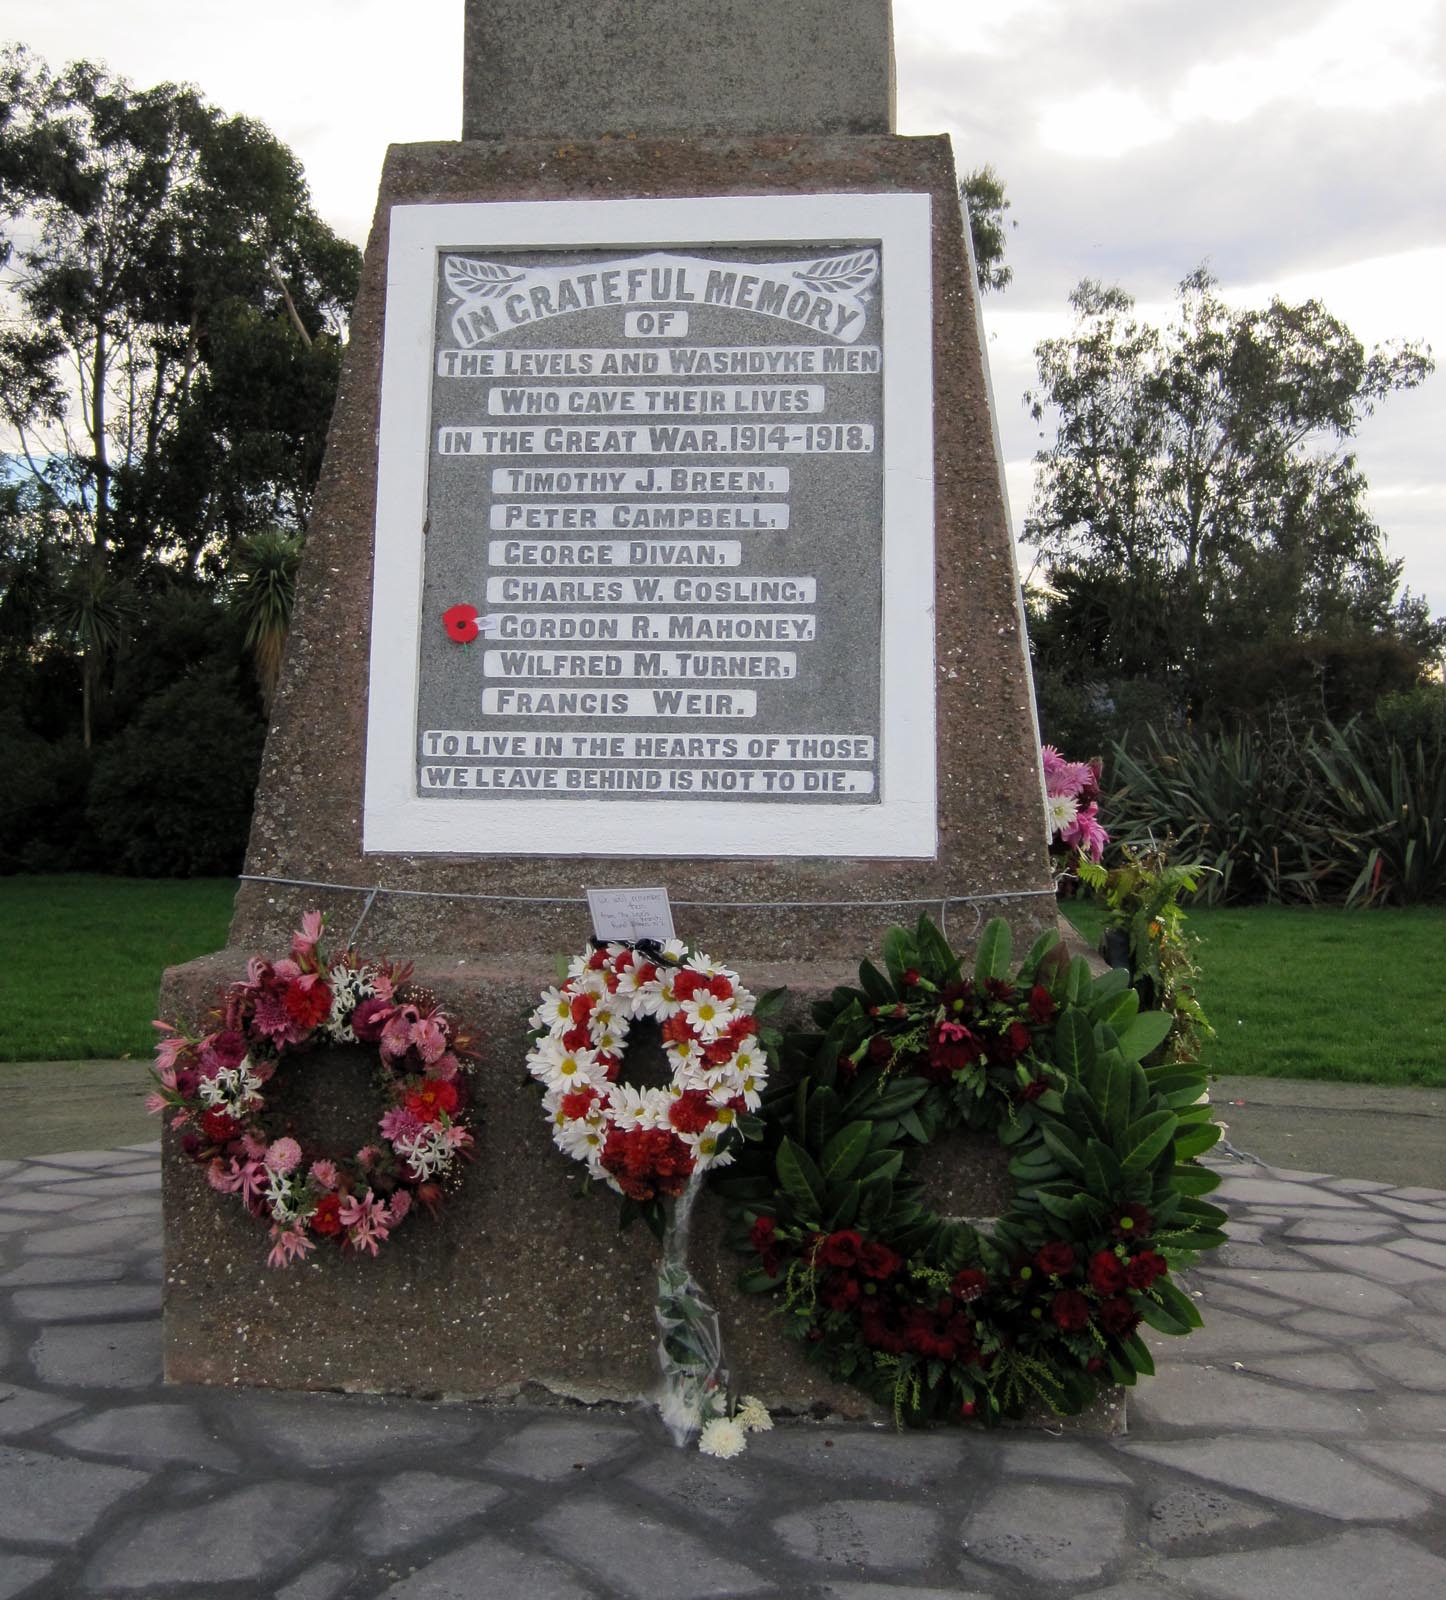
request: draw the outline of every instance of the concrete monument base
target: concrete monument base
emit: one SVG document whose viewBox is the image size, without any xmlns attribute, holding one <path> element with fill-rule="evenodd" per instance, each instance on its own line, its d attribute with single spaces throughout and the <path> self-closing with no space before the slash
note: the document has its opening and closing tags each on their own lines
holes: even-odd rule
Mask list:
<svg viewBox="0 0 1446 1600">
<path fill-rule="evenodd" d="M 527 1017 L 552 969 L 551 955 L 522 953 L 503 964 L 495 958 L 428 957 L 414 974 L 477 1039 L 483 1057 L 476 1075 L 477 1159 L 437 1220 L 410 1218 L 376 1258 L 350 1258 L 326 1248 L 284 1271 L 266 1267 L 266 1232 L 232 1197 L 214 1194 L 168 1132 L 162 1168 L 165 1215 L 164 1362 L 168 1381 L 505 1401 L 539 1391 L 586 1403 L 645 1400 L 659 1383 L 653 1310 L 659 1246 L 641 1223 L 620 1234 L 617 1196 L 588 1180 L 553 1145 L 524 1065 Z M 770 1300 L 741 1293 L 735 1283 L 743 1261 L 722 1243 L 723 1207 L 706 1193 L 695 1218 L 689 1266 L 720 1314 L 726 1361 L 735 1387 L 786 1413 L 883 1421 L 884 1413 L 859 1391 L 830 1381 L 777 1329 Z M 373 1112 L 370 1050 L 360 1046 L 314 1058 L 287 1077 L 298 1123 L 351 1148 L 365 1139 Z M 198 1030 L 225 986 L 244 974 L 247 951 L 225 950 L 167 972 L 161 996 L 162 1015 Z M 757 992 L 786 984 L 794 1018 L 852 972 L 777 962 L 746 969 Z M 949 1207 L 976 1216 L 999 1203 L 998 1174 L 986 1165 L 976 1179 L 951 1174 Z M 1123 1428 L 1123 1401 L 1109 1401 L 1070 1425 L 1109 1434 Z"/>
</svg>

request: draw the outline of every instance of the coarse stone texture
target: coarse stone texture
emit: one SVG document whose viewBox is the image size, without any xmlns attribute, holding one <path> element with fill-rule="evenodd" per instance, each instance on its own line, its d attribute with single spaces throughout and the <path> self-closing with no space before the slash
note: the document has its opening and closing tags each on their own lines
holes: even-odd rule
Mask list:
<svg viewBox="0 0 1446 1600">
<path fill-rule="evenodd" d="M 929 1508 L 881 1500 L 839 1499 L 828 1504 L 786 1514 L 772 1523 L 784 1546 L 799 1559 L 819 1565 L 826 1571 L 844 1568 L 860 1571 L 879 1570 L 910 1572 L 932 1564 L 944 1533 L 939 1513 Z"/>
<path fill-rule="evenodd" d="M 740 1562 L 718 1555 L 683 1524 L 667 1523 L 629 1506 L 624 1514 L 612 1499 L 596 1496 L 570 1499 L 566 1506 L 548 1514 L 540 1525 L 541 1536 L 550 1548 L 597 1576 L 615 1590 L 636 1600 L 729 1600 L 771 1587 L 768 1580 Z M 619 1528 L 625 1523 L 627 1537 L 619 1539 Z"/>
<path fill-rule="evenodd" d="M 158 1315 L 162 1306 L 159 1285 L 118 1284 L 35 1288 L 18 1291 L 13 1295 L 12 1306 L 17 1316 L 30 1321 L 90 1321 L 134 1314 Z"/>
<path fill-rule="evenodd" d="M 132 1252 L 144 1248 L 154 1234 L 154 1230 L 138 1226 L 130 1219 L 115 1219 L 109 1222 L 91 1223 L 54 1229 L 26 1240 L 24 1247 L 26 1253 L 54 1255 L 79 1255 L 117 1250 Z"/>
<path fill-rule="evenodd" d="M 1362 1358 L 1373 1367 L 1389 1375 L 1406 1388 L 1446 1394 L 1446 1353 L 1435 1347 L 1418 1341 L 1401 1340 L 1374 1344 L 1361 1350 Z"/>
<path fill-rule="evenodd" d="M 239 1581 L 259 1582 L 274 1577 L 305 1558 L 327 1535 L 327 1519 L 337 1499 L 330 1491 L 308 1484 L 285 1482 L 240 1489 L 201 1504 L 149 1516 L 121 1529 L 97 1553 L 85 1570 L 84 1587 L 101 1591 L 145 1591 L 166 1585 L 205 1585 Z"/>
<path fill-rule="evenodd" d="M 87 1204 L 88 1196 L 70 1192 L 67 1185 L 67 1192 L 58 1193 L 52 1188 L 16 1192 L 0 1198 L 0 1209 L 8 1212 L 50 1215 L 78 1208 Z"/>
<path fill-rule="evenodd" d="M 1142 1329 L 1147 1343 L 1157 1356 L 1168 1353 L 1190 1361 L 1210 1361 L 1220 1359 L 1238 1359 L 1259 1354 L 1303 1351 L 1318 1347 L 1318 1341 L 1305 1334 L 1218 1308 L 1219 1292 L 1213 1289 L 1202 1314 L 1203 1326 L 1184 1339 Z"/>
<path fill-rule="evenodd" d="M 1392 1326 L 1388 1321 L 1375 1322 L 1362 1318 L 1329 1311 L 1315 1310 L 1289 1317 L 1285 1326 L 1294 1332 L 1309 1336 L 1313 1344 L 1318 1345 L 1321 1339 L 1352 1341 L 1367 1339 L 1378 1339 L 1389 1336 Z"/>
<path fill-rule="evenodd" d="M 778 1466 L 791 1475 L 834 1478 L 865 1474 L 880 1488 L 920 1488 L 949 1483 L 964 1462 L 967 1447 L 964 1438 L 955 1433 L 842 1432 L 781 1429 L 750 1439 L 749 1457 Z"/>
<path fill-rule="evenodd" d="M 1130 1454 L 1222 1484 L 1341 1520 L 1400 1520 L 1420 1515 L 1429 1504 L 1420 1496 L 1365 1469 L 1333 1450 L 1309 1440 L 1261 1440 L 1226 1435 L 1177 1441 L 1125 1445 Z"/>
<path fill-rule="evenodd" d="M 125 1275 L 126 1263 L 114 1258 L 60 1257 L 53 1258 L 43 1257 L 29 1261 L 0 1274 L 0 1288 L 15 1288 L 24 1286 L 73 1283 L 98 1283 L 114 1281 Z"/>
<path fill-rule="evenodd" d="M 962 1546 L 970 1558 L 1013 1569 L 1029 1580 L 1044 1583 L 1083 1583 L 1100 1578 L 1123 1552 L 1127 1528 L 1125 1500 L 1118 1494 L 1074 1487 L 1012 1484 L 996 1488 L 964 1524 Z"/>
<path fill-rule="evenodd" d="M 118 1322 L 87 1324 L 56 1324 L 46 1327 L 32 1347 L 31 1364 L 41 1381 L 87 1388 L 139 1388 L 154 1382 L 161 1369 L 161 1328 L 155 1320 L 140 1322 Z"/>
<path fill-rule="evenodd" d="M 6 1552 L 0 1571 L 0 1600 L 9 1600 L 40 1580 L 52 1569 L 53 1563 L 37 1557 L 23 1555 L 13 1552 Z"/>
<path fill-rule="evenodd" d="M 1000 1463 L 1005 1471 L 1022 1476 L 1034 1476 L 1093 1484 L 1126 1485 L 1130 1482 L 1126 1475 L 1095 1451 L 1082 1445 L 1061 1439 L 1016 1440 L 1004 1440 L 1000 1446 Z"/>
<path fill-rule="evenodd" d="M 1246 1283 L 1281 1299 L 1297 1301 L 1305 1305 L 1369 1316 L 1394 1316 L 1410 1309 L 1410 1301 L 1391 1289 L 1348 1273 L 1305 1270 L 1285 1270 L 1264 1272 L 1247 1272 L 1242 1275 Z M 1201 1268 L 1202 1272 L 1213 1272 L 1211 1268 Z"/>
<path fill-rule="evenodd" d="M 1304 1240 L 1345 1243 L 1369 1243 L 1392 1236 L 1397 1231 L 1389 1222 L 1370 1220 L 1359 1220 L 1355 1217 L 1336 1214 L 1323 1214 L 1304 1217 L 1290 1224 L 1284 1232 L 1289 1240 Z M 1232 1228 L 1232 1237 L 1238 1230 Z"/>
<path fill-rule="evenodd" d="M 476 1419 L 460 1408 L 375 1399 L 347 1399 L 330 1395 L 258 1395 L 217 1400 L 218 1408 L 230 1414 L 233 1428 L 243 1429 L 254 1442 L 286 1462 L 317 1468 L 377 1461 L 468 1441 L 476 1431 Z"/>
<path fill-rule="evenodd" d="M 1446 1243 L 1414 1238 L 1405 1238 L 1394 1241 L 1387 1248 L 1395 1253 L 1429 1264 L 1438 1268 L 1446 1268 Z"/>
<path fill-rule="evenodd" d="M 1427 1261 L 1414 1260 L 1395 1251 L 1370 1244 L 1301 1244 L 1300 1253 L 1334 1268 L 1392 1286 L 1402 1286 L 1431 1279 L 1436 1275 L 1437 1267 Z"/>
<path fill-rule="evenodd" d="M 1162 1551 L 1173 1552 L 1225 1535 L 1232 1535 L 1255 1528 L 1276 1520 L 1271 1513 L 1218 1492 L 1183 1484 L 1165 1493 L 1150 1505 L 1148 1536 L 1151 1545 Z"/>
<path fill-rule="evenodd" d="M 479 1600 L 478 1573 L 486 1573 L 493 1593 L 499 1596 L 514 1596 L 528 1600 L 594 1600 L 598 1592 L 581 1581 L 561 1563 L 546 1556 L 524 1550 L 489 1536 L 434 1560 L 411 1575 L 386 1589 L 381 1600 Z"/>
<path fill-rule="evenodd" d="M 622 4 L 579 5 L 576 0 L 467 0 L 464 40 L 463 139 L 776 133 L 887 133 L 893 128 L 893 56 L 889 0 L 625 0 Z"/>
<path fill-rule="evenodd" d="M 985 1592 L 972 1589 L 924 1587 L 862 1581 L 825 1580 L 815 1586 L 820 1600 L 990 1600 Z"/>
<path fill-rule="evenodd" d="M 215 1437 L 192 1408 L 183 1404 L 144 1404 L 110 1409 L 55 1430 L 55 1437 L 66 1444 L 92 1454 L 124 1459 L 154 1467 L 180 1461 L 219 1470 L 234 1470 L 239 1463 L 234 1451 Z"/>
<path fill-rule="evenodd" d="M 1346 1356 L 1334 1353 L 1254 1357 L 1243 1363 L 1248 1372 L 1262 1374 L 1314 1389 L 1340 1391 L 1369 1391 L 1377 1388 L 1377 1383 Z"/>
<path fill-rule="evenodd" d="M 14 1438 L 36 1428 L 42 1427 L 80 1409 L 80 1402 L 11 1384 L 0 1383 L 0 1438 Z"/>
<path fill-rule="evenodd" d="M 573 1472 L 600 1464 L 623 1450 L 631 1442 L 614 1427 L 569 1419 L 533 1422 L 491 1451 L 484 1459 L 485 1467 L 545 1482 L 557 1482 L 567 1479 Z"/>
<path fill-rule="evenodd" d="M 275 1592 L 275 1600 L 342 1600 L 343 1589 L 351 1577 L 350 1569 L 338 1562 L 326 1561 L 317 1564 Z"/>
<path fill-rule="evenodd" d="M 746 1517 L 756 1516 L 763 1489 L 743 1479 L 731 1462 L 710 1459 L 692 1451 L 669 1456 L 653 1453 L 626 1473 L 627 1482 L 664 1500 L 687 1519 L 701 1516 L 722 1524 L 736 1524 Z"/>
<path fill-rule="evenodd" d="M 1321 1188 L 1264 1177 L 1231 1175 L 1226 1176 L 1215 1193 L 1218 1198 L 1258 1206 L 1326 1207 L 1352 1211 L 1361 1207 L 1359 1200 Z"/>
<path fill-rule="evenodd" d="M 1170 1563 L 1167 1572 L 1210 1600 L 1320 1600 L 1327 1596 L 1350 1596 L 1352 1600 L 1437 1600 L 1446 1589 L 1446 1562 L 1389 1530 L 1353 1530 L 1332 1541 L 1183 1559 Z"/>
<path fill-rule="evenodd" d="M 1358 1408 L 1331 1396 L 1306 1394 L 1285 1386 L 1251 1378 L 1228 1367 L 1194 1367 L 1181 1365 L 1167 1368 L 1152 1382 L 1139 1389 L 1132 1409 L 1141 1419 L 1170 1426 L 1262 1429 L 1272 1431 L 1290 1429 L 1325 1434 L 1364 1433 L 1366 1421 Z"/>
<path fill-rule="evenodd" d="M 797 135 L 777 138 L 570 140 L 561 155 L 556 140 L 396 146 L 389 151 L 351 328 L 347 360 L 308 539 L 282 677 L 273 706 L 249 852 L 231 929 L 227 976 L 235 977 L 252 951 L 285 948 L 301 914 L 320 898 L 341 927 L 351 928 L 367 901 L 365 892 L 319 891 L 274 879 L 423 891 L 417 898 L 379 894 L 364 922 L 362 945 L 420 958 L 430 952 L 500 958 L 500 968 L 548 981 L 552 951 L 582 945 L 587 929 L 577 903 L 600 869 L 588 857 L 365 857 L 360 847 L 382 322 L 390 215 L 395 204 L 765 194 L 924 193 L 931 198 L 936 496 L 935 613 L 950 620 L 937 634 L 940 850 L 931 860 L 617 858 L 607 876 L 670 888 L 680 935 L 737 964 L 795 960 L 856 966 L 860 954 L 877 949 L 890 924 L 950 895 L 997 892 L 1022 944 L 1054 922 L 1026 657 L 1017 604 L 1017 586 L 953 160 L 947 138 Z M 505 1038 L 488 1034 L 494 1060 L 512 1060 L 517 1023 Z M 478 895 L 560 898 L 553 904 L 468 900 Z M 319 702 L 332 709 L 320 725 L 313 711 Z M 973 919 L 955 916 L 955 936 Z"/>
<path fill-rule="evenodd" d="M 1352 1446 L 1353 1453 L 1362 1457 L 1390 1473 L 1406 1478 L 1439 1495 L 1446 1496 L 1446 1442 L 1440 1443 L 1395 1440 L 1388 1444 L 1360 1443 Z"/>
<path fill-rule="evenodd" d="M 131 1468 L 68 1460 L 34 1450 L 0 1447 L 0 1537 L 45 1545 L 64 1546 L 86 1535 L 113 1504 L 145 1483 L 149 1474 Z"/>
<path fill-rule="evenodd" d="M 382 1555 L 403 1548 L 433 1533 L 440 1522 L 461 1532 L 465 1523 L 481 1516 L 506 1497 L 506 1491 L 498 1486 L 424 1471 L 404 1472 L 386 1482 L 363 1510 L 358 1521 L 358 1546 L 369 1555 Z"/>
</svg>

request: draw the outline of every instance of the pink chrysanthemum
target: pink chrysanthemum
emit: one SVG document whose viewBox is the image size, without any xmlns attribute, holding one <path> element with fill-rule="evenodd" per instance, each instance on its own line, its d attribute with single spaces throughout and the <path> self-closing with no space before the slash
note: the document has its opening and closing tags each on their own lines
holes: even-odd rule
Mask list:
<svg viewBox="0 0 1446 1600">
<path fill-rule="evenodd" d="M 275 1141 L 270 1145 L 264 1158 L 266 1167 L 274 1174 L 285 1175 L 291 1172 L 300 1164 L 302 1157 L 301 1147 L 294 1138 L 284 1137 Z"/>
</svg>

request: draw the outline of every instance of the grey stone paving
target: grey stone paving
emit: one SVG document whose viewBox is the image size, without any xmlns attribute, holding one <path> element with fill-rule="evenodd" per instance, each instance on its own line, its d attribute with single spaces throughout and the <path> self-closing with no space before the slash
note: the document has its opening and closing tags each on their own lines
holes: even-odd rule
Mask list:
<svg viewBox="0 0 1446 1600">
<path fill-rule="evenodd" d="M 127 1148 L 0 1164 L 0 1600 L 118 1600 L 123 1597 L 314 1600 L 1040 1600 L 1440 1600 L 1446 1584 L 1446 1192 L 1222 1161 L 1233 1243 L 1217 1260 L 1182 1277 L 1207 1325 L 1189 1340 L 1151 1339 L 1160 1374 L 1131 1395 L 1129 1436 L 1111 1440 L 1037 1432 L 899 1434 L 855 1425 L 784 1422 L 731 1463 L 674 1450 L 645 1413 L 436 1405 L 391 1399 L 164 1387 L 159 1379 L 159 1186 L 155 1150 Z"/>
</svg>

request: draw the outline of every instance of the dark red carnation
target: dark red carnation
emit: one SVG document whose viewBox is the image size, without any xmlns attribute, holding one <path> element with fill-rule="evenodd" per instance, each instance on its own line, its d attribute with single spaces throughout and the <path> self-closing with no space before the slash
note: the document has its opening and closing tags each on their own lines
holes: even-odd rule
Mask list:
<svg viewBox="0 0 1446 1600">
<path fill-rule="evenodd" d="M 1089 1303 L 1083 1294 L 1074 1290 L 1065 1290 L 1056 1294 L 1051 1304 L 1051 1314 L 1055 1323 L 1065 1332 L 1077 1332 L 1083 1330 L 1088 1324 L 1090 1313 Z"/>
<path fill-rule="evenodd" d="M 992 978 L 985 978 L 984 987 L 986 996 L 993 1001 L 1005 1003 L 1013 1000 L 1016 992 L 1013 984 L 1004 979 Z"/>
<path fill-rule="evenodd" d="M 1051 1087 L 1046 1079 L 1035 1079 L 1015 1089 L 1015 1098 L 1022 1102 L 1029 1103 L 1038 1099 Z"/>
<path fill-rule="evenodd" d="M 754 1248 L 760 1251 L 772 1244 L 776 1231 L 776 1221 L 771 1215 L 763 1214 L 756 1218 L 750 1230 L 749 1239 Z"/>
<path fill-rule="evenodd" d="M 725 1031 L 727 1037 L 734 1041 L 741 1041 L 746 1038 L 757 1034 L 759 1025 L 756 1017 L 750 1013 L 733 1018 L 729 1023 Z"/>
<path fill-rule="evenodd" d="M 1091 1286 L 1102 1295 L 1115 1295 L 1121 1293 L 1126 1285 L 1126 1276 L 1123 1264 L 1112 1251 L 1103 1250 L 1094 1254 L 1088 1263 L 1087 1274 Z"/>
<path fill-rule="evenodd" d="M 1036 984 L 1031 989 L 1028 1002 L 1029 1015 L 1036 1024 L 1048 1023 L 1055 1016 L 1057 1008 L 1055 1002 L 1048 989 L 1043 984 Z"/>
<path fill-rule="evenodd" d="M 715 999 L 724 1001 L 732 997 L 734 993 L 734 987 L 730 979 L 722 974 L 712 974 L 707 977 L 705 986 Z"/>
<path fill-rule="evenodd" d="M 850 1268 L 858 1262 L 863 1242 L 862 1237 L 857 1230 L 839 1230 L 826 1237 L 817 1248 L 815 1260 L 823 1265 L 840 1268 Z"/>
<path fill-rule="evenodd" d="M 840 1271 L 827 1274 L 819 1287 L 819 1298 L 828 1309 L 839 1311 L 847 1310 L 857 1303 L 860 1297 L 860 1285 L 855 1279 Z"/>
<path fill-rule="evenodd" d="M 225 1144 L 238 1136 L 241 1131 L 241 1124 L 223 1109 L 217 1107 L 207 1110 L 203 1115 L 201 1121 L 202 1131 L 210 1142 L 217 1145 Z"/>
<path fill-rule="evenodd" d="M 1168 1273 L 1168 1264 L 1158 1253 L 1151 1249 L 1146 1249 L 1132 1258 L 1125 1267 L 1125 1274 L 1130 1287 L 1137 1290 L 1146 1290 L 1158 1279 Z"/>
<path fill-rule="evenodd" d="M 633 1128 L 624 1131 L 613 1128 L 609 1133 L 600 1159 L 603 1166 L 616 1180 L 626 1195 L 642 1202 L 662 1195 L 673 1196 L 681 1194 L 694 1164 L 692 1152 L 675 1134 L 668 1130 Z"/>
<path fill-rule="evenodd" d="M 945 1021 L 936 1025 L 930 1034 L 928 1062 L 931 1070 L 927 1075 L 938 1079 L 952 1073 L 966 1070 L 978 1062 L 984 1053 L 983 1047 L 978 1039 L 959 1022 Z"/>
<path fill-rule="evenodd" d="M 888 1246 L 877 1242 L 867 1242 L 859 1251 L 858 1269 L 867 1277 L 882 1281 L 892 1277 L 902 1266 L 902 1257 Z"/>
<path fill-rule="evenodd" d="M 892 1060 L 894 1052 L 893 1042 L 886 1036 L 878 1033 L 872 1037 L 869 1043 L 869 1057 L 874 1063 L 882 1065 Z"/>
<path fill-rule="evenodd" d="M 1104 1300 L 1097 1313 L 1097 1321 L 1102 1330 L 1110 1334 L 1124 1336 L 1134 1331 L 1141 1319 L 1131 1302 L 1126 1298 L 1121 1296 Z"/>
<path fill-rule="evenodd" d="M 1041 1272 L 1048 1276 L 1064 1276 L 1076 1271 L 1077 1261 L 1073 1247 L 1067 1241 L 1055 1240 L 1047 1243 L 1036 1253 L 1035 1264 Z"/>
<path fill-rule="evenodd" d="M 573 994 L 570 1003 L 570 1017 L 575 1024 L 583 1024 L 587 1022 L 598 1002 L 598 995 L 588 992 Z"/>
<path fill-rule="evenodd" d="M 591 1048 L 591 1031 L 585 1023 L 580 1023 L 565 1031 L 561 1039 L 561 1043 L 564 1049 L 568 1052 Z"/>
</svg>

